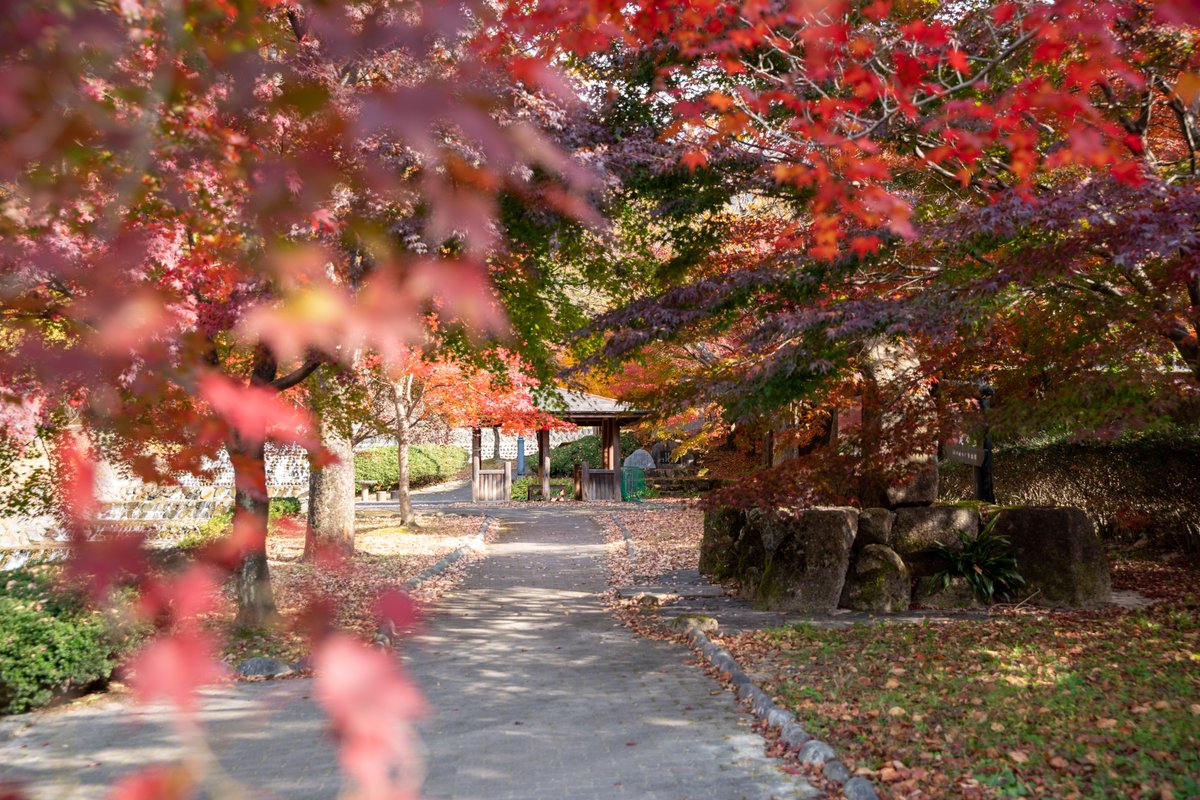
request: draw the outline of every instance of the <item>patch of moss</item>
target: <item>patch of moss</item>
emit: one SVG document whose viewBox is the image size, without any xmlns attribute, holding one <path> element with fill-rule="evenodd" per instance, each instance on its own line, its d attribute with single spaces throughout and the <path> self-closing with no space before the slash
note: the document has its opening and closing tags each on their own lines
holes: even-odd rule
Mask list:
<svg viewBox="0 0 1200 800">
<path fill-rule="evenodd" d="M 754 607 L 761 609 L 770 609 L 775 601 L 781 598 L 784 592 L 782 585 L 779 581 L 773 557 L 768 556 L 755 593 Z"/>
</svg>

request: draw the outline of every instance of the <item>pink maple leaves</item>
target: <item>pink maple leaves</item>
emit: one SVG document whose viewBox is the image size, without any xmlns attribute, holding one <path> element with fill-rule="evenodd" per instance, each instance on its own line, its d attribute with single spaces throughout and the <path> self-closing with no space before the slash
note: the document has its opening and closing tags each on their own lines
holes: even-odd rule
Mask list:
<svg viewBox="0 0 1200 800">
<path fill-rule="evenodd" d="M 284 400 L 277 391 L 264 386 L 242 385 L 216 373 L 208 373 L 199 380 L 199 394 L 233 429 L 243 441 L 253 445 L 263 444 L 269 436 L 278 440 L 313 444 L 311 424 L 307 414 Z"/>
<path fill-rule="evenodd" d="M 368 646 L 356 639 L 340 633 L 331 635 L 321 644 L 314 657 L 314 668 L 316 672 L 315 698 L 326 709 L 338 739 L 340 759 L 344 770 L 357 783 L 357 793 L 351 796 L 365 800 L 416 800 L 421 778 L 410 722 L 424 713 L 426 707 L 419 691 L 402 670 L 393 654 Z"/>
</svg>

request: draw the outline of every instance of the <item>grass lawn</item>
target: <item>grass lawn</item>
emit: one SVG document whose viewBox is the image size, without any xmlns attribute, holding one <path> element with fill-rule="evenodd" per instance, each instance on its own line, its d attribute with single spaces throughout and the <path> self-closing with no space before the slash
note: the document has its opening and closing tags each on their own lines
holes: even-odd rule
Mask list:
<svg viewBox="0 0 1200 800">
<path fill-rule="evenodd" d="M 1145 610 L 1046 613 L 1027 609 L 999 611 L 990 619 L 923 625 L 863 625 L 841 630 L 800 626 L 729 637 L 722 641 L 778 702 L 792 709 L 813 734 L 830 742 L 891 797 L 1200 798 L 1200 584 L 1194 571 L 1120 562 L 1113 574 L 1117 586 L 1135 581 L 1166 597 L 1161 604 Z"/>
</svg>

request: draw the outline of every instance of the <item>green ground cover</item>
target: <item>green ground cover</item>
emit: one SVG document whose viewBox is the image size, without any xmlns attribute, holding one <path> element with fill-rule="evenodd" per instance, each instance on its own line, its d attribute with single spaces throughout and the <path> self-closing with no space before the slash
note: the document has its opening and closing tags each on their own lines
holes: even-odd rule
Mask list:
<svg viewBox="0 0 1200 800">
<path fill-rule="evenodd" d="M 1200 796 L 1200 597 L 1193 573 L 1169 588 L 1174 596 L 1149 609 L 1046 613 L 1027 609 L 1001 611 L 987 619 L 924 625 L 861 625 L 841 630 L 803 626 L 732 637 L 727 642 L 745 668 L 761 677 L 764 689 L 792 711 L 813 734 L 830 742 L 892 797 L 1189 798 Z"/>
</svg>

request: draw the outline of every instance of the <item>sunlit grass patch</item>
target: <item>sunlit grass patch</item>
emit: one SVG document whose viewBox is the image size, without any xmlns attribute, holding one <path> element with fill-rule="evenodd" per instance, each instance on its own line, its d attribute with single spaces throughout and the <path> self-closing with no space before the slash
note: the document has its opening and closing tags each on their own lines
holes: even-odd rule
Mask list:
<svg viewBox="0 0 1200 800">
<path fill-rule="evenodd" d="M 1200 611 L 1175 605 L 1135 612 L 1118 611 L 998 615 L 990 619 L 919 625 L 861 625 L 839 630 L 806 625 L 732 638 L 729 642 L 746 668 L 764 679 L 764 688 L 790 707 L 811 731 L 838 747 L 893 797 L 1191 797 L 1200 795 Z"/>
</svg>

